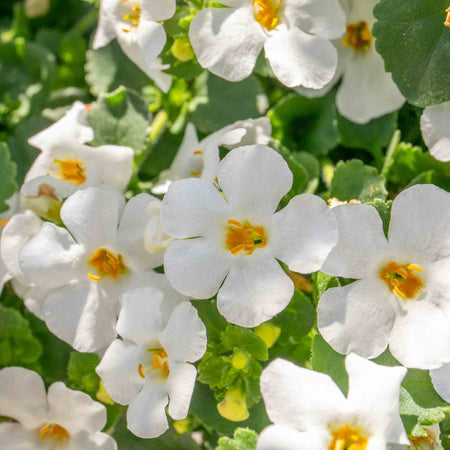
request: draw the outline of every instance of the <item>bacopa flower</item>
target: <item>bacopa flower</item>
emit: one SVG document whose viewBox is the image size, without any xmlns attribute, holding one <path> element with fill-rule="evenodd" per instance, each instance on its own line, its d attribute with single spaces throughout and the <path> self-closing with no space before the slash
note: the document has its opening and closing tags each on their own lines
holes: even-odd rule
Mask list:
<svg viewBox="0 0 450 450">
<path fill-rule="evenodd" d="M 450 118 L 450 101 L 439 105 L 435 105 L 424 109 L 421 119 L 421 129 L 423 138 L 432 156 L 437 160 L 446 162 L 450 161 L 450 134 L 449 130 Z"/>
<path fill-rule="evenodd" d="M 374 119 L 397 110 L 404 104 L 405 100 L 392 78 L 391 74 L 385 71 L 383 58 L 375 50 L 375 40 L 372 34 L 372 30 L 375 20 L 373 10 L 378 0 L 339 0 L 346 13 L 347 23 L 346 33 L 341 39 L 334 42 L 338 52 L 338 67 L 334 78 L 326 87 L 320 90 L 297 88 L 297 92 L 308 97 L 315 97 L 325 95 L 342 77 L 342 81 L 337 91 L 336 104 L 341 115 L 356 123 L 364 124 Z"/>
<path fill-rule="evenodd" d="M 8 367 L 0 371 L 0 415 L 14 420 L 14 422 L 0 422 L 0 439 L 3 450 L 16 450 L 20 449 L 45 450 L 57 449 L 72 450 L 117 450 L 117 445 L 113 438 L 101 431 L 106 424 L 107 415 L 105 407 L 99 403 L 92 400 L 87 394 L 67 388 L 62 382 L 56 382 L 51 385 L 46 393 L 44 382 L 38 374 L 30 370 L 19 367 Z"/>
<path fill-rule="evenodd" d="M 373 358 L 382 353 L 388 345 L 394 357 L 405 366 L 423 369 L 437 368 L 450 360 L 450 322 L 449 318 L 450 294 L 450 280 L 448 276 L 450 269 L 450 194 L 432 185 L 416 185 L 402 192 L 393 202 L 388 237 L 384 235 L 381 218 L 372 206 L 353 204 L 332 208 L 339 222 L 339 241 L 328 257 L 322 269 L 327 274 L 358 280 L 343 287 L 329 289 L 322 296 L 318 305 L 318 327 L 322 335 L 335 350 L 344 354 L 354 352 L 368 358 Z"/>
<path fill-rule="evenodd" d="M 342 450 L 346 449 L 353 450 L 386 449 L 388 444 L 410 445 L 399 414 L 399 405 L 400 385 L 407 371 L 402 367 L 386 367 L 377 365 L 351 353 L 346 359 L 345 363 L 349 378 L 349 389 L 347 399 L 328 375 L 302 368 L 282 359 L 275 360 L 263 371 L 260 381 L 261 391 L 269 418 L 274 423 L 261 432 L 257 445 L 257 450 Z"/>
<path fill-rule="evenodd" d="M 145 193 L 131 199 L 125 207 L 123 198 L 118 192 L 91 187 L 77 192 L 66 200 L 61 210 L 61 219 L 68 230 L 46 222 L 40 232 L 23 247 L 19 257 L 20 267 L 26 276 L 39 288 L 52 290 L 51 294 L 42 299 L 43 316 L 49 329 L 57 336 L 78 350 L 92 352 L 108 346 L 116 335 L 115 327 L 121 294 L 134 287 L 152 285 L 164 290 L 169 297 L 176 295 L 164 276 L 151 270 L 162 264 L 162 254 L 151 255 L 144 249 L 143 230 L 151 215 L 147 210 L 147 204 L 154 199 Z"/>
<path fill-rule="evenodd" d="M 228 8 L 206 8 L 198 13 L 192 22 L 189 33 L 190 40 L 200 65 L 217 75 L 230 81 L 239 81 L 249 76 L 252 72 L 262 48 L 276 77 L 288 87 L 303 86 L 316 89 L 321 88 L 333 78 L 337 64 L 337 51 L 329 40 L 339 38 L 345 31 L 345 18 L 344 13 L 337 0 L 304 1 L 297 0 L 220 0 Z"/>
<path fill-rule="evenodd" d="M 166 42 L 166 34 L 162 22 L 170 18 L 175 14 L 176 6 L 176 0 L 102 0 L 100 6 L 99 24 L 94 39 L 93 48 L 97 49 L 105 46 L 115 38 L 127 56 L 133 62 L 165 91 L 169 90 L 171 77 L 160 72 L 162 67 L 158 58 Z"/>
<path fill-rule="evenodd" d="M 164 304 L 163 293 L 153 288 L 141 288 L 128 292 L 125 296 L 122 309 L 117 324 L 117 331 L 124 340 L 115 340 L 107 350 L 96 370 L 101 378 L 108 393 L 117 403 L 128 405 L 127 418 L 128 428 L 136 435 L 143 438 L 155 438 L 169 429 L 165 409 L 168 404 L 168 414 L 175 420 L 185 419 L 187 415 L 196 379 L 196 368 L 191 364 L 202 357 L 206 349 L 206 330 L 195 309 L 189 302 L 179 303 L 169 314 L 162 309 Z"/>
<path fill-rule="evenodd" d="M 306 273 L 318 271 L 337 239 L 336 219 L 321 198 L 307 194 L 294 197 L 284 209 L 275 213 L 280 200 L 291 188 L 293 177 L 286 163 L 280 155 L 268 147 L 260 145 L 253 145 L 232 150 L 220 163 L 217 178 L 221 193 L 213 183 L 200 179 L 179 180 L 172 183 L 164 199 L 161 214 L 162 225 L 168 235 L 175 239 L 167 248 L 164 261 L 165 273 L 176 290 L 188 296 L 200 299 L 207 299 L 217 294 L 218 309 L 229 322 L 252 328 L 271 318 L 286 307 L 295 291 L 293 283 L 280 266 L 277 260 L 284 261 L 292 271 Z"/>
<path fill-rule="evenodd" d="M 171 182 L 179 179 L 197 177 L 211 181 L 215 181 L 220 160 L 219 147 L 223 146 L 230 149 L 240 146 L 255 144 L 268 145 L 272 131 L 269 118 L 262 117 L 257 119 L 249 119 L 236 122 L 219 130 L 199 141 L 195 127 L 191 122 L 187 125 L 182 143 L 169 169 L 161 173 L 158 182 L 152 189 L 153 194 L 165 194 Z"/>
</svg>

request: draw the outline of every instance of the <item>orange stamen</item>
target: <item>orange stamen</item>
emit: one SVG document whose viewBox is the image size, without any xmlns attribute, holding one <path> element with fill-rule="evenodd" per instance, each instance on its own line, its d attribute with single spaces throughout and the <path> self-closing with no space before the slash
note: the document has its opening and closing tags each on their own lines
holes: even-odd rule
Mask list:
<svg viewBox="0 0 450 450">
<path fill-rule="evenodd" d="M 256 248 L 260 248 L 265 247 L 267 243 L 267 239 L 264 228 L 261 226 L 254 226 L 247 221 L 241 222 L 234 219 L 229 219 L 227 222 L 227 231 L 225 243 L 226 248 L 230 251 L 231 254 L 235 255 L 243 252 L 248 255 L 252 254 Z"/>
<path fill-rule="evenodd" d="M 140 364 L 138 366 L 138 372 L 141 378 L 145 379 L 145 375 L 143 371 L 143 366 L 144 365 Z"/>
<path fill-rule="evenodd" d="M 384 281 L 392 292 L 400 298 L 403 299 L 413 299 L 421 288 L 423 287 L 423 282 L 421 278 L 413 272 L 424 272 L 421 266 L 413 264 L 404 265 L 400 265 L 392 261 L 380 270 L 380 279 Z"/>
</svg>

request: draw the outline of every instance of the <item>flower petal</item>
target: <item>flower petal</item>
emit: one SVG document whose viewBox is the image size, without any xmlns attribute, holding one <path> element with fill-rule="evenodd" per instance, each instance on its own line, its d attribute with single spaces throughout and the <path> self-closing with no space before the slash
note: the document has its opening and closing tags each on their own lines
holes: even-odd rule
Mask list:
<svg viewBox="0 0 450 450">
<path fill-rule="evenodd" d="M 100 403 L 93 401 L 89 395 L 83 392 L 70 389 L 66 387 L 64 383 L 60 382 L 55 382 L 48 388 L 49 420 L 55 422 L 73 433 L 84 430 L 94 432 L 100 431 L 106 424 L 106 408 Z"/>
<path fill-rule="evenodd" d="M 114 401 L 122 405 L 126 405 L 130 403 L 141 390 L 145 380 L 139 376 L 138 367 L 145 359 L 146 351 L 140 347 L 136 345 L 116 339 L 112 343 L 108 348 L 96 369 L 97 374 L 99 375 L 104 385 L 107 392 Z"/>
<path fill-rule="evenodd" d="M 197 371 L 193 365 L 185 363 L 170 363 L 170 357 L 169 355 L 170 373 L 166 382 L 165 387 L 169 396 L 169 415 L 175 420 L 180 420 L 187 417 L 196 379 Z"/>
<path fill-rule="evenodd" d="M 197 14 L 190 25 L 189 34 L 190 41 L 200 65 L 215 74 L 229 81 L 240 81 L 251 75 L 266 38 L 261 27 L 255 20 L 251 8 L 205 8 Z"/>
<path fill-rule="evenodd" d="M 346 286 L 328 289 L 320 298 L 317 310 L 318 316 L 318 328 L 325 340 L 337 351 L 342 354 L 356 353 L 367 358 L 373 358 L 379 355 L 386 349 L 395 318 L 396 310 L 393 296 L 381 280 L 367 278 L 369 279 L 360 280 Z"/>
<path fill-rule="evenodd" d="M 99 23 L 94 37 L 93 44 L 93 48 L 94 50 L 105 46 L 116 37 L 115 24 L 116 20 L 116 16 L 117 0 L 102 0 L 100 4 Z"/>
<path fill-rule="evenodd" d="M 200 299 L 205 299 L 210 298 L 216 294 L 219 288 L 230 269 L 232 263 L 231 258 L 226 252 L 221 249 L 217 248 L 217 243 L 208 238 L 191 239 L 175 241 L 170 244 L 165 253 L 164 262 L 165 273 L 168 279 L 175 289 L 184 295 Z"/>
<path fill-rule="evenodd" d="M 326 433 L 315 430 L 312 432 L 300 432 L 288 426 L 282 425 L 271 425 L 264 429 L 259 436 L 256 448 L 258 450 L 324 450 L 329 444 Z"/>
<path fill-rule="evenodd" d="M 73 447 L 73 449 L 92 450 L 117 450 L 117 444 L 115 440 L 110 436 L 108 434 L 99 432 L 95 433 L 91 433 L 84 431 L 78 433 L 71 437 L 71 444 Z"/>
<path fill-rule="evenodd" d="M 387 240 L 383 231 L 383 224 L 380 216 L 375 208 L 368 205 L 351 204 L 338 206 L 332 209 L 338 223 L 338 240 L 336 245 L 329 254 L 321 270 L 329 275 L 359 279 L 373 273 L 373 265 L 378 263 L 378 255 L 387 248 Z"/>
<path fill-rule="evenodd" d="M 20 367 L 8 367 L 0 370 L 0 383 L 1 387 L 0 394 L 0 415 L 12 418 L 20 422 L 23 427 L 30 430 L 39 426 L 46 417 L 48 408 L 46 391 L 44 383 L 42 379 L 36 372 Z"/>
<path fill-rule="evenodd" d="M 431 380 L 436 391 L 445 401 L 450 402 L 450 362 L 437 369 L 430 371 Z"/>
<path fill-rule="evenodd" d="M 319 197 L 309 194 L 303 194 L 293 198 L 285 208 L 274 215 L 274 231 L 276 243 L 276 252 L 275 257 L 288 265 L 291 270 L 303 273 L 315 272 L 321 268 L 330 251 L 336 243 L 338 238 L 336 219 L 324 201 Z"/>
<path fill-rule="evenodd" d="M 219 184 L 225 195 L 233 213 L 237 215 L 244 214 L 272 214 L 276 209 L 281 199 L 292 187 L 293 175 L 284 159 L 276 152 L 267 146 L 259 145 L 251 145 L 232 150 L 221 162 L 218 173 Z"/>
<path fill-rule="evenodd" d="M 268 256 L 258 259 L 246 256 L 236 259 L 229 273 L 217 295 L 217 306 L 220 313 L 231 323 L 246 327 L 255 327 L 268 320 L 283 310 L 289 303 L 294 293 L 294 284 L 272 256 Z"/>
<path fill-rule="evenodd" d="M 401 192 L 395 200 L 392 207 L 389 231 L 389 241 L 397 249 L 407 251 L 411 258 L 417 257 L 419 261 L 424 260 L 433 261 L 450 256 L 450 213 L 450 194 L 434 185 L 415 185 Z"/>
<path fill-rule="evenodd" d="M 132 433 L 141 438 L 154 438 L 159 436 L 165 432 L 168 428 L 168 423 L 165 411 L 168 401 L 168 396 L 164 388 L 161 386 L 148 382 L 134 400 L 129 405 L 127 413 L 127 420 L 128 428 Z"/>
<path fill-rule="evenodd" d="M 166 0 L 162 2 L 161 0 L 141 0 L 140 4 L 143 16 L 148 18 L 150 20 L 157 22 L 166 20 L 171 18 L 175 14 L 176 6 L 176 0 Z"/>
<path fill-rule="evenodd" d="M 161 219 L 163 227 L 169 236 L 180 239 L 200 236 L 217 235 L 223 233 L 223 227 L 227 220 L 228 208 L 226 202 L 220 193 L 213 184 L 205 180 L 192 178 L 175 181 L 170 186 L 167 193 L 164 198 L 161 213 Z"/>
<path fill-rule="evenodd" d="M 118 301 L 106 295 L 98 284 L 89 281 L 77 283 L 63 287 L 49 296 L 44 306 L 44 318 L 49 329 L 58 337 L 69 344 L 79 352 L 95 352 L 109 345 L 116 336 L 115 324 L 118 311 Z"/>
<path fill-rule="evenodd" d="M 322 88 L 332 80 L 336 71 L 338 58 L 336 49 L 332 43 L 327 39 L 323 37 L 310 35 L 297 28 L 291 29 L 281 30 L 269 38 L 266 42 L 264 46 L 266 56 L 275 75 L 281 83 L 291 88 L 299 86 L 303 86 L 307 88 L 318 89 Z"/>
<path fill-rule="evenodd" d="M 448 125 L 450 121 L 450 102 L 425 108 L 421 117 L 421 129 L 423 138 L 433 157 L 440 161 L 446 162 L 450 161 L 450 133 Z"/>
<path fill-rule="evenodd" d="M 194 362 L 200 359 L 204 354 L 206 350 L 206 330 L 205 326 L 199 317 L 196 309 L 188 302 L 182 302 L 175 307 L 165 328 L 158 337 L 168 355 L 170 360 L 181 362 Z"/>
<path fill-rule="evenodd" d="M 17 423 L 2 422 L 0 425 L 0 440 L 3 450 L 48 450 L 44 447 L 45 443 L 41 440 L 42 444 L 38 441 L 36 441 L 34 433 L 25 429 L 21 424 Z"/>
</svg>

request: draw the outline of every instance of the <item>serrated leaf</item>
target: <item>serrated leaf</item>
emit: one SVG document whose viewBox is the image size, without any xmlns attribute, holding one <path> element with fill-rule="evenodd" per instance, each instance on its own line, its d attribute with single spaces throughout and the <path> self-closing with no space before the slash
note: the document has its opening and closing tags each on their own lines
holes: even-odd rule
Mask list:
<svg viewBox="0 0 450 450">
<path fill-rule="evenodd" d="M 18 188 L 15 178 L 17 169 L 16 164 L 11 160 L 11 156 L 7 144 L 3 142 L 0 142 L 0 212 L 6 211 L 9 208 L 6 202 L 14 193 Z"/>
<path fill-rule="evenodd" d="M 383 57 L 387 71 L 392 73 L 394 80 L 405 97 L 412 103 L 422 107 L 444 102 L 450 100 L 450 91 L 448 87 L 448 74 L 450 70 L 450 60 L 442 56 L 450 54 L 450 29 L 444 25 L 446 18 L 446 10 L 449 6 L 447 0 L 381 0 L 376 7 L 374 13 L 378 21 L 374 26 L 373 33 L 376 39 L 376 49 Z"/>
<path fill-rule="evenodd" d="M 249 353 L 256 360 L 264 361 L 268 359 L 267 347 L 264 341 L 251 330 L 249 329 L 229 324 L 221 336 L 221 342 L 224 348 L 230 351 L 238 348 Z"/>
<path fill-rule="evenodd" d="M 219 439 L 218 444 L 219 444 L 216 448 L 216 450 L 255 450 L 258 436 L 254 431 L 247 429 L 237 428 L 234 433 L 232 439 L 227 437 L 223 437 Z"/>
<path fill-rule="evenodd" d="M 374 167 L 364 165 L 363 161 L 357 160 L 353 160 L 345 162 L 339 162 L 337 166 L 331 183 L 330 196 L 342 201 L 348 201 L 354 199 L 364 202 L 372 201 L 376 198 L 385 199 L 387 192 L 385 186 L 385 178 L 377 172 Z"/>
</svg>

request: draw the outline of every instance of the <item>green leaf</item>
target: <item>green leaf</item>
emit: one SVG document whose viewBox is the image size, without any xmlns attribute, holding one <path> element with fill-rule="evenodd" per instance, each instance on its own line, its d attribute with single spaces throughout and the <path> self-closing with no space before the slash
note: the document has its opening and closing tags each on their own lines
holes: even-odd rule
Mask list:
<svg viewBox="0 0 450 450">
<path fill-rule="evenodd" d="M 319 334 L 314 337 L 312 348 L 312 355 L 311 362 L 313 370 L 329 375 L 346 395 L 348 388 L 348 376 L 344 366 L 345 356 L 334 351 L 324 339 Z"/>
<path fill-rule="evenodd" d="M 104 47 L 96 50 L 88 50 L 86 54 L 87 63 L 86 64 L 86 80 L 90 87 L 93 95 L 98 96 L 112 91 L 123 85 L 130 89 L 141 91 L 144 86 L 151 84 L 151 79 L 143 72 L 124 54 L 116 40 Z"/>
<path fill-rule="evenodd" d="M 74 389 L 83 391 L 94 397 L 97 392 L 99 387 L 100 379 L 95 370 L 101 359 L 96 354 L 71 352 L 69 362 L 67 368 L 67 375 L 70 387 Z"/>
<path fill-rule="evenodd" d="M 247 352 L 256 360 L 265 361 L 268 359 L 267 347 L 264 341 L 251 330 L 249 329 L 233 325 L 228 325 L 221 336 L 221 342 L 225 349 L 231 351 L 235 348 L 238 348 Z"/>
<path fill-rule="evenodd" d="M 227 322 L 222 315 L 218 312 L 216 302 L 215 300 L 192 300 L 191 303 L 196 308 L 200 318 L 205 325 L 207 330 L 208 343 L 212 342 L 213 340 L 218 341 L 220 340 L 220 335 L 227 325 Z"/>
<path fill-rule="evenodd" d="M 377 172 L 374 167 L 364 165 L 362 161 L 358 160 L 353 160 L 345 162 L 338 162 L 331 184 L 330 195 L 342 201 L 347 201 L 356 199 L 362 202 L 367 202 L 378 198 L 385 199 L 387 194 L 385 186 L 385 178 Z"/>
<path fill-rule="evenodd" d="M 96 102 L 92 103 L 88 116 L 88 120 L 94 131 L 95 137 L 91 144 L 95 146 L 110 144 L 113 145 L 119 145 L 132 147 L 137 152 L 141 152 L 147 139 L 150 120 L 148 106 L 142 98 L 135 93 L 121 86 L 115 91 L 100 97 Z"/>
<path fill-rule="evenodd" d="M 0 142 L 0 212 L 6 211 L 9 208 L 6 202 L 14 193 L 18 188 L 15 178 L 17 169 L 16 164 L 11 160 L 11 156 L 7 144 L 3 142 Z"/>
<path fill-rule="evenodd" d="M 255 450 L 258 437 L 254 431 L 247 429 L 237 428 L 233 435 L 233 439 L 226 437 L 219 438 L 218 445 L 215 450 Z"/>
<path fill-rule="evenodd" d="M 340 286 L 339 280 L 335 277 L 326 274 L 319 271 L 314 273 L 312 277 L 313 281 L 313 296 L 314 304 L 317 305 L 320 298 L 327 289 L 332 287 L 336 287 Z"/>
<path fill-rule="evenodd" d="M 267 114 L 271 121 L 273 126 L 273 138 L 278 139 L 280 142 L 291 150 L 296 151 L 302 150 L 317 155 L 321 155 L 326 154 L 338 144 L 339 138 L 337 123 L 336 110 L 334 102 L 335 95 L 334 90 L 325 96 L 319 99 L 308 99 L 295 94 L 289 94 L 282 98 Z"/>
<path fill-rule="evenodd" d="M 196 87 L 197 95 L 190 104 L 191 113 L 189 118 L 200 132 L 208 134 L 237 121 L 253 117 L 257 117 L 263 114 L 267 100 L 262 90 L 260 83 L 256 77 L 252 76 L 242 81 L 233 83 L 224 80 L 206 72 L 196 79 Z"/>
<path fill-rule="evenodd" d="M 444 56 L 450 54 L 450 29 L 444 25 L 448 0 L 381 0 L 376 7 L 374 12 L 378 22 L 374 25 L 373 32 L 376 39 L 376 49 L 383 57 L 387 71 L 392 73 L 394 80 L 408 101 L 422 107 L 444 102 L 450 100 L 450 91 L 448 87 L 448 75 L 450 71 L 450 60 Z"/>
<path fill-rule="evenodd" d="M 388 235 L 389 224 L 390 220 L 390 214 L 392 206 L 393 201 L 388 201 L 386 202 L 380 199 L 375 199 L 374 201 L 366 203 L 368 205 L 372 206 L 376 209 L 380 216 L 382 220 L 383 224 L 383 229 L 386 236 Z"/>
</svg>

